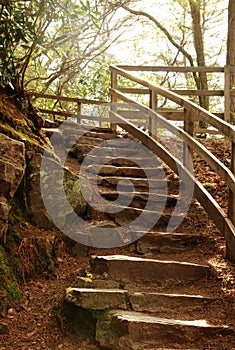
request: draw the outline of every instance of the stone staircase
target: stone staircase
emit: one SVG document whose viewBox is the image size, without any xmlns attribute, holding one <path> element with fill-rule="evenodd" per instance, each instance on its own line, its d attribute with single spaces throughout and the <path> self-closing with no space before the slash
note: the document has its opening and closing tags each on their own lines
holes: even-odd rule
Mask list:
<svg viewBox="0 0 235 350">
<path fill-rule="evenodd" d="M 177 202 L 180 198 L 178 188 L 180 181 L 163 163 L 157 169 L 152 166 L 155 155 L 145 160 L 145 169 L 138 168 L 141 155 L 133 149 L 125 149 L 128 145 L 128 140 L 133 138 L 126 134 L 118 135 L 108 128 L 92 128 L 84 134 L 69 151 L 68 166 L 77 172 L 81 170 L 81 163 L 89 152 L 95 149 L 95 155 L 89 155 L 83 171 L 88 179 L 96 174 L 98 193 L 108 202 L 101 212 L 99 206 L 88 205 L 87 220 L 95 228 L 87 231 L 90 257 L 89 271 L 83 277 L 79 277 L 73 286 L 66 290 L 66 304 L 76 324 L 77 329 L 93 336 L 101 349 L 119 350 L 222 349 L 235 349 L 234 316 L 234 304 L 223 292 L 214 271 L 208 263 L 209 257 L 203 247 L 210 247 L 211 241 L 202 236 L 201 232 L 195 233 L 187 216 L 177 232 L 167 232 L 167 226 Z M 167 186 L 167 193 L 158 175 L 164 167 Z M 142 225 L 131 225 L 142 214 L 146 215 Z M 108 241 L 107 246 L 111 249 L 102 249 L 102 239 Z M 148 222 L 153 219 L 154 225 L 145 233 Z M 110 236 L 102 235 L 104 229 L 110 229 Z M 83 227 L 79 227 L 79 234 L 84 235 Z M 115 143 L 122 138 L 119 149 Z M 112 242 L 117 242 L 117 248 L 112 248 Z M 107 145 L 102 147 L 102 142 L 110 140 Z M 126 157 L 120 157 L 124 148 Z M 131 191 L 130 180 L 134 186 Z M 121 180 L 121 187 L 117 187 Z M 151 196 L 148 195 L 151 187 Z M 110 160 L 110 156 L 116 159 Z"/>
</svg>

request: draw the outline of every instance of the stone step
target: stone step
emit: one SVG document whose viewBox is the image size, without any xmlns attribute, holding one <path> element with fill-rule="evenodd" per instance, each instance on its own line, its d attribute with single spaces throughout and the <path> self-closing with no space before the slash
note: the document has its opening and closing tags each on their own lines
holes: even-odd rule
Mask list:
<svg viewBox="0 0 235 350">
<path fill-rule="evenodd" d="M 208 278 L 211 274 L 208 266 L 184 262 L 170 261 L 165 261 L 153 259 L 147 259 L 124 255 L 112 255 L 110 256 L 92 256 L 90 264 L 91 266 L 91 273 L 98 275 L 107 275 L 109 279 L 117 281 L 124 284 L 130 282 L 134 284 L 141 283 L 146 286 L 151 285 L 155 285 L 160 286 L 172 284 L 173 285 L 179 285 L 190 282 L 202 280 Z"/>
<path fill-rule="evenodd" d="M 147 166 L 151 166 L 152 164 L 159 165 L 160 162 L 155 154 L 154 154 L 149 150 L 145 148 L 140 146 L 136 148 L 130 148 L 130 145 L 126 146 L 128 147 L 123 147 L 122 143 L 122 139 L 117 138 L 117 139 L 113 140 L 116 141 L 116 145 L 112 147 L 110 147 L 109 141 L 97 147 L 96 147 L 94 151 L 97 156 L 114 157 L 124 157 L 130 159 L 137 159 L 142 158 L 142 160 L 141 164 L 143 164 Z M 149 162 L 152 160 L 152 163 Z"/>
<path fill-rule="evenodd" d="M 113 133 L 109 132 L 104 132 L 94 131 L 90 130 L 85 133 L 85 136 L 88 138 L 92 137 L 97 138 L 104 140 L 109 140 L 117 139 L 121 138 L 117 135 Z"/>
<path fill-rule="evenodd" d="M 120 176 L 97 176 L 97 185 L 109 187 L 116 187 L 117 185 L 121 186 L 122 190 L 125 191 L 129 189 L 130 189 L 130 183 L 131 185 L 132 183 L 135 188 L 141 188 L 145 189 L 152 188 L 150 189 L 155 190 L 157 189 L 159 193 L 164 193 L 164 195 L 167 191 L 167 180 L 159 179 L 151 179 L 126 177 L 124 178 Z"/>
<path fill-rule="evenodd" d="M 172 291 L 172 285 L 169 283 L 164 285 L 159 283 L 159 284 L 154 283 L 150 284 L 143 284 L 133 281 L 128 280 L 124 283 L 119 280 L 113 280 L 106 278 L 108 277 L 107 273 L 100 275 L 90 274 L 89 272 L 88 277 L 78 277 L 73 287 L 81 288 L 104 289 L 115 289 L 128 290 L 128 294 L 131 295 L 135 293 L 139 293 L 150 294 L 155 293 L 169 295 L 184 295 L 189 297 L 200 296 L 202 295 L 204 299 L 210 299 L 214 298 L 217 300 L 221 300 L 225 298 L 224 294 L 221 290 L 216 283 L 218 281 L 213 276 L 208 278 L 201 281 L 191 282 L 183 284 L 174 285 Z M 234 314 L 234 310 L 232 310 L 233 316 Z M 229 317 L 232 319 L 235 317 Z"/>
<path fill-rule="evenodd" d="M 209 349 L 206 342 L 210 340 L 230 334 L 232 332 L 227 326 L 221 325 L 211 324 L 204 320 L 193 320 L 193 321 L 173 319 L 158 317 L 147 314 L 131 311 L 113 310 L 98 318 L 96 325 L 96 339 L 102 347 L 114 350 L 125 350 L 129 349 L 138 350 L 156 350 L 160 348 L 183 349 Z"/>
<path fill-rule="evenodd" d="M 113 133 L 112 129 L 109 127 L 95 127 L 92 125 L 83 125 L 85 124 L 82 125 L 79 127 L 85 131 L 86 131 L 86 130 L 90 132 L 107 133 Z"/>
<path fill-rule="evenodd" d="M 222 316 L 222 299 L 217 299 L 213 297 L 207 297 L 199 295 L 172 294 L 153 292 L 134 292 L 129 295 L 129 304 L 132 310 L 138 312 L 145 312 L 152 313 L 160 315 L 164 315 L 168 317 L 177 317 L 181 319 L 195 319 L 195 317 L 202 319 L 210 319 L 212 308 L 214 312 L 216 310 L 220 312 L 220 320 Z M 224 310 L 224 314 L 227 312 Z M 223 316 L 226 318 L 226 315 Z"/>
<path fill-rule="evenodd" d="M 169 318 L 178 318 L 182 320 L 193 320 L 196 318 L 209 320 L 214 313 L 219 312 L 220 316 L 220 322 L 222 322 L 222 315 L 224 320 L 226 320 L 227 311 L 223 309 L 223 303 L 222 299 L 217 299 L 213 297 L 205 297 L 201 295 L 170 294 L 155 292 L 128 292 L 128 290 L 109 288 L 80 288 L 74 287 L 66 289 L 65 299 L 76 306 L 85 309 L 95 311 L 102 311 L 114 309 L 131 310 L 137 312 L 143 312 L 152 314 L 156 316 L 163 316 Z"/>
<path fill-rule="evenodd" d="M 101 154 L 100 156 L 94 155 L 90 154 L 92 155 L 87 156 L 87 164 L 90 165 L 95 164 L 102 165 L 106 164 L 118 166 L 122 166 L 135 167 L 139 165 L 139 166 L 143 164 L 143 158 L 137 155 L 128 158 L 122 155 L 118 155 L 117 157 L 113 156 L 109 157 L 110 156 L 104 156 Z M 153 164 L 153 159 L 150 155 L 150 157 L 145 159 L 144 163 L 144 167 L 147 167 Z"/>
<path fill-rule="evenodd" d="M 171 207 L 175 206 L 179 197 L 180 196 L 174 195 L 168 195 L 160 194 L 156 189 L 156 193 L 152 193 L 151 198 L 150 200 L 148 192 L 136 191 L 132 192 L 134 193 L 124 192 L 118 192 L 114 189 L 112 188 L 108 188 L 99 186 L 98 190 L 101 195 L 106 199 L 112 201 L 116 201 L 119 197 L 119 202 L 121 206 L 123 201 L 123 203 L 130 203 L 131 208 L 132 207 L 139 208 L 143 208 L 146 204 L 148 201 L 155 203 L 157 202 L 166 204 L 166 206 Z M 120 195 L 123 199 L 124 200 L 120 200 Z"/>
<path fill-rule="evenodd" d="M 66 291 L 65 297 L 67 301 L 81 308 L 95 311 L 99 310 L 114 309 L 124 309 L 124 310 L 128 308 L 127 301 L 127 291 L 119 289 L 104 289 L 82 288 L 67 288 Z"/>
<path fill-rule="evenodd" d="M 141 254 L 168 253 L 175 253 L 187 250 L 198 244 L 202 237 L 198 234 L 182 233 L 174 232 L 176 233 L 158 232 L 148 232 L 147 234 L 143 235 L 141 239 L 136 242 L 136 251 Z M 137 234 L 141 235 L 141 232 L 137 233 Z"/>
<path fill-rule="evenodd" d="M 125 176 L 129 177 L 146 178 L 158 178 L 162 171 L 162 167 L 155 168 L 153 167 L 142 168 L 138 167 L 118 167 L 111 165 L 105 165 L 101 167 L 94 164 L 87 167 L 87 172 L 88 172 L 105 176 L 120 176 L 118 177 Z"/>
<path fill-rule="evenodd" d="M 150 210 L 140 208 L 123 206 L 116 204 L 109 204 L 104 208 L 103 212 L 105 212 L 107 217 L 111 219 L 119 226 L 123 226 L 132 223 L 138 233 L 142 229 L 149 230 L 159 227 L 165 228 L 173 216 L 175 221 L 180 222 L 184 220 L 188 220 L 184 213 L 182 214 L 172 213 L 173 208 L 165 208 L 165 203 L 160 201 L 158 202 L 149 202 L 148 206 Z M 99 212 L 95 209 L 91 209 L 91 213 Z"/>
</svg>

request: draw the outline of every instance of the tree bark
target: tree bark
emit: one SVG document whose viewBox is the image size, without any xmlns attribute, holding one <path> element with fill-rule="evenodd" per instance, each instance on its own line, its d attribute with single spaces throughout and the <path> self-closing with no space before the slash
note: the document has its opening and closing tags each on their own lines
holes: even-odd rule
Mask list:
<svg viewBox="0 0 235 350">
<path fill-rule="evenodd" d="M 227 65 L 230 66 L 234 67 L 235 65 L 235 1 L 233 0 L 229 0 L 228 13 L 228 27 L 227 48 Z M 230 115 L 231 121 L 234 121 L 235 111 L 235 97 L 231 93 L 230 98 Z M 235 73 L 230 74 L 230 89 L 233 90 L 235 89 Z"/>
<path fill-rule="evenodd" d="M 203 31 L 201 21 L 201 0 L 196 1 L 194 0 L 189 0 L 189 1 L 191 12 L 192 23 L 193 27 L 192 26 L 193 31 L 194 45 L 196 53 L 197 65 L 200 66 L 206 66 L 205 59 L 204 45 L 203 38 Z M 207 77 L 206 73 L 202 72 L 199 72 L 199 84 L 200 84 L 199 88 L 202 89 L 207 90 L 208 88 L 208 84 Z M 199 102 L 200 106 L 208 110 L 209 110 L 209 100 L 208 96 L 199 96 Z"/>
</svg>

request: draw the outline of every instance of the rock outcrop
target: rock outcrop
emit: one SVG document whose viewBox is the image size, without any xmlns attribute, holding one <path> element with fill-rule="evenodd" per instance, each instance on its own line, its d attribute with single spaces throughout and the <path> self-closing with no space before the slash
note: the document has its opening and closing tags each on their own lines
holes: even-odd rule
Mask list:
<svg viewBox="0 0 235 350">
<path fill-rule="evenodd" d="M 5 135 L 0 134 L 0 238 L 6 235 L 8 227 L 8 221 L 9 213 L 11 209 L 11 202 L 22 180 L 25 173 L 26 164 L 25 153 L 25 146 L 23 142 L 17 141 L 12 139 Z"/>
<path fill-rule="evenodd" d="M 46 148 L 48 163 L 54 167 L 55 176 L 62 171 L 63 177 L 62 185 L 66 194 L 70 207 L 69 212 L 63 213 L 63 202 L 60 206 L 60 198 L 56 198 L 54 205 L 59 215 L 66 218 L 73 210 L 77 213 L 82 214 L 86 208 L 86 204 L 81 194 L 78 176 L 61 166 L 48 139 L 42 131 L 44 123 L 41 117 L 37 114 L 27 98 L 10 97 L 0 88 L 0 293 L 1 297 L 0 304 L 0 312 L 5 310 L 11 301 L 17 301 L 21 295 L 18 283 L 19 279 L 24 280 L 44 271 L 51 271 L 57 261 L 57 247 L 61 237 L 44 203 L 41 192 L 41 181 L 46 181 L 48 174 L 41 169 L 41 163 Z M 52 187 L 57 187 L 58 183 L 54 182 Z"/>
</svg>

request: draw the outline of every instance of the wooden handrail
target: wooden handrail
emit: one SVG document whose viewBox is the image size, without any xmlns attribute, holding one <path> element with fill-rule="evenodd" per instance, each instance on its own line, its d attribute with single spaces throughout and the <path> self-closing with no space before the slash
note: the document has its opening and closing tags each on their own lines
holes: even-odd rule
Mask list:
<svg viewBox="0 0 235 350">
<path fill-rule="evenodd" d="M 133 105 L 142 110 L 145 108 L 145 112 L 149 117 L 151 124 L 156 120 L 159 124 L 175 134 L 179 134 L 187 146 L 198 154 L 219 174 L 229 187 L 229 203 L 228 214 L 226 214 L 220 206 L 199 181 L 195 179 L 192 173 L 181 164 L 181 168 L 193 179 L 195 186 L 194 195 L 202 205 L 224 235 L 227 246 L 227 254 L 231 260 L 235 262 L 235 177 L 234 173 L 235 169 L 235 126 L 225 121 L 178 94 L 163 87 L 156 85 L 117 66 L 110 66 L 113 81 L 117 83 L 112 85 L 110 91 L 112 101 L 116 102 L 120 100 Z M 157 101 L 158 94 L 172 101 L 184 109 L 185 131 L 173 125 L 159 113 L 147 107 L 128 97 L 124 93 L 125 89 L 119 89 L 117 82 L 117 75 L 119 75 L 139 84 L 149 90 L 151 96 Z M 214 127 L 231 140 L 232 144 L 231 169 L 229 169 L 199 142 L 193 138 L 191 125 L 198 120 L 203 120 Z M 161 158 L 171 167 L 173 171 L 177 172 L 177 167 L 179 166 L 173 156 L 160 145 L 158 143 L 155 138 L 144 132 L 129 121 L 122 117 L 118 111 L 118 103 L 116 108 L 110 113 L 116 120 L 111 122 L 121 125 L 126 130 L 131 133 Z M 135 67 L 128 66 L 128 70 L 135 70 Z M 150 70 L 151 66 L 145 69 Z"/>
<path fill-rule="evenodd" d="M 28 94 L 37 98 L 53 99 L 54 100 L 70 102 L 74 102 L 84 104 L 99 105 L 107 103 L 107 102 L 95 100 L 90 99 L 78 98 L 66 97 L 68 96 L 55 95 L 40 93 L 29 91 L 27 91 Z"/>
<path fill-rule="evenodd" d="M 139 71 L 160 72 L 184 72 L 182 73 L 189 72 L 204 72 L 211 73 L 215 72 L 220 73 L 224 73 L 224 67 L 195 67 L 187 66 L 183 67 L 175 66 L 153 66 L 149 65 L 143 66 L 138 66 L 132 65 L 134 66 L 126 65 L 116 65 L 115 67 L 130 71 Z M 231 67 L 231 71 L 235 72 L 235 68 Z"/>
<path fill-rule="evenodd" d="M 228 123 L 222 120 L 218 117 L 192 102 L 185 98 L 163 87 L 158 86 L 145 80 L 130 73 L 122 69 L 115 66 L 110 66 L 110 70 L 141 85 L 146 87 L 155 92 L 174 102 L 182 107 L 183 107 L 190 111 L 192 115 L 193 121 L 198 121 L 202 120 L 213 126 L 225 135 L 235 142 L 235 127 Z"/>
</svg>

